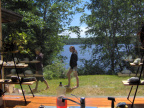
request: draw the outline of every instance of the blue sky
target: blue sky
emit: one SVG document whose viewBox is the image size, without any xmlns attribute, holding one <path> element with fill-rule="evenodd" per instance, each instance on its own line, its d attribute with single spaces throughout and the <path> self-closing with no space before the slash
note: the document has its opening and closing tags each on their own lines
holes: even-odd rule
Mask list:
<svg viewBox="0 0 144 108">
<path fill-rule="evenodd" d="M 83 13 L 79 13 L 77 14 L 73 17 L 73 21 L 71 22 L 71 26 L 80 26 L 81 30 L 82 30 L 81 35 L 81 37 L 85 37 L 85 33 L 84 33 L 86 30 L 87 25 L 85 24 L 80 24 L 80 17 L 82 14 Z M 73 33 L 71 33 L 70 36 L 72 38 L 77 38 L 77 35 Z M 85 11 L 85 13 L 88 14 L 90 14 L 90 10 L 89 12 L 86 8 Z M 90 2 L 90 0 L 83 0 L 83 4 L 82 5 L 86 2 Z"/>
<path fill-rule="evenodd" d="M 81 35 L 81 37 L 85 37 L 85 33 L 84 33 L 86 30 L 87 25 L 85 24 L 80 24 L 80 18 L 82 14 L 83 13 L 77 13 L 79 14 L 74 15 L 73 20 L 74 21 L 72 21 L 70 26 L 80 26 L 81 30 L 82 30 Z M 68 33 L 70 32 L 66 31 L 62 33 L 64 35 L 69 34 L 70 37 L 73 38 L 77 38 L 77 35 L 74 33 L 70 33 L 70 34 Z M 90 0 L 83 0 L 82 6 L 85 2 L 90 2 Z M 86 8 L 85 11 L 85 13 L 88 14 L 90 14 L 90 10 L 89 12 Z"/>
</svg>

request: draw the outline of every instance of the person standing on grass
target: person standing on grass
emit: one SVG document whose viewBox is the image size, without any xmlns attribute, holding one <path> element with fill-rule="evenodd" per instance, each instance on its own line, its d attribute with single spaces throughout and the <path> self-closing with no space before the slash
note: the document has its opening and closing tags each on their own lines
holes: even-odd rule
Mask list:
<svg viewBox="0 0 144 108">
<path fill-rule="evenodd" d="M 40 48 L 36 48 L 38 49 L 35 49 L 36 56 L 36 60 L 41 62 L 37 63 L 36 64 L 36 74 L 43 75 L 43 63 L 42 65 L 43 59 L 43 55 L 40 50 Z M 43 82 L 43 80 L 46 85 L 45 91 L 46 90 L 49 88 L 47 81 L 43 78 L 45 77 L 36 77 L 37 81 L 36 82 L 36 86 L 34 90 L 35 91 L 37 91 L 38 85 L 39 80 L 40 81 Z"/>
<path fill-rule="evenodd" d="M 141 25 L 141 29 L 140 32 L 137 33 L 137 34 L 139 37 L 141 44 L 141 45 L 144 49 L 144 23 L 142 21 Z"/>
<path fill-rule="evenodd" d="M 69 50 L 71 51 L 69 52 L 72 52 L 70 60 L 70 68 L 67 74 L 68 80 L 68 85 L 64 86 L 66 87 L 70 87 L 70 84 L 71 76 L 70 76 L 73 71 L 75 73 L 73 73 L 76 78 L 76 82 L 77 82 L 76 88 L 79 87 L 79 80 L 77 70 L 77 64 L 78 58 L 77 51 L 76 51 L 74 46 L 70 46 Z"/>
</svg>

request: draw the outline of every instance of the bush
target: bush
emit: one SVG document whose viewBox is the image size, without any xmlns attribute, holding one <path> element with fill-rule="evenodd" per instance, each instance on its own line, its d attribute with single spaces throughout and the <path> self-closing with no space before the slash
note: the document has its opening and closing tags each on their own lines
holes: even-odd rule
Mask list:
<svg viewBox="0 0 144 108">
<path fill-rule="evenodd" d="M 78 69 L 78 70 L 79 75 L 97 75 L 102 74 L 100 75 L 105 74 L 104 68 L 100 67 L 102 66 L 98 64 L 100 63 L 96 63 L 91 60 L 82 60 L 84 66 L 80 66 Z"/>
<path fill-rule="evenodd" d="M 50 80 L 54 78 L 66 78 L 66 75 L 67 71 L 64 66 L 66 65 L 64 64 L 63 64 L 61 60 L 55 59 L 53 63 L 53 64 L 45 66 L 44 69 L 44 76 L 45 78 Z"/>
<path fill-rule="evenodd" d="M 46 73 L 44 70 L 44 75 L 45 79 L 49 79 L 49 80 L 53 79 L 53 72 L 51 70 L 47 70 Z"/>
</svg>

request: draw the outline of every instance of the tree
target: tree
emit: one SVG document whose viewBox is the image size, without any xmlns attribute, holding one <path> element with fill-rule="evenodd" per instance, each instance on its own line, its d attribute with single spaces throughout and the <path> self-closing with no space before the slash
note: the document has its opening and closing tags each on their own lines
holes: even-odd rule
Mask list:
<svg viewBox="0 0 144 108">
<path fill-rule="evenodd" d="M 90 0 L 91 2 L 87 4 L 87 8 L 91 11 L 91 15 L 83 15 L 81 18 L 81 22 L 85 22 L 88 26 L 88 30 L 86 32 L 87 36 L 90 37 L 94 38 L 101 37 L 98 39 L 102 39 L 98 42 L 95 42 L 95 39 L 94 39 L 90 41 L 94 41 L 96 46 L 93 50 L 93 58 L 95 62 L 95 64 L 101 61 L 102 65 L 101 68 L 105 68 L 104 67 L 108 70 L 107 73 L 111 74 L 115 74 L 115 72 L 118 72 L 120 67 L 117 66 L 120 64 L 122 58 L 125 54 L 127 55 L 134 54 L 133 51 L 134 53 L 133 47 L 129 46 L 134 38 L 129 38 L 127 37 L 134 36 L 138 31 L 137 27 L 138 28 L 142 20 L 143 15 L 142 13 L 144 12 L 142 8 L 144 4 L 141 0 L 137 2 L 138 1 L 134 1 L 130 0 L 131 1 L 123 0 L 100 0 L 102 1 L 94 0 Z M 122 47 L 126 47 L 126 51 L 122 53 L 119 49 Z M 124 40 L 122 41 L 117 39 L 118 36 L 123 38 Z M 97 55 L 98 53 L 102 53 L 101 54 L 98 58 Z M 102 47 L 98 47 L 99 44 Z M 124 44 L 119 44 L 120 42 Z"/>
<path fill-rule="evenodd" d="M 45 56 L 44 61 L 44 65 L 46 65 L 51 64 L 54 59 L 57 55 L 62 49 L 64 44 L 62 40 L 68 37 L 63 36 L 59 36 L 59 35 L 63 30 L 64 27 L 69 25 L 72 19 L 72 17 L 76 12 L 77 11 L 76 4 L 80 4 L 80 0 L 32 0 L 2 0 L 2 1 L 4 8 L 6 8 L 14 11 L 22 15 L 23 15 L 23 20 L 15 23 L 5 24 L 3 26 L 3 33 L 4 37 L 8 36 L 13 33 L 17 33 L 15 31 L 20 32 L 18 33 L 25 32 L 27 35 L 25 39 L 27 40 L 27 45 L 25 45 L 25 48 L 30 50 L 29 55 L 32 58 L 34 58 L 34 49 L 38 47 L 41 47 L 43 52 Z M 6 31 L 10 30 L 9 31 L 9 32 Z"/>
</svg>

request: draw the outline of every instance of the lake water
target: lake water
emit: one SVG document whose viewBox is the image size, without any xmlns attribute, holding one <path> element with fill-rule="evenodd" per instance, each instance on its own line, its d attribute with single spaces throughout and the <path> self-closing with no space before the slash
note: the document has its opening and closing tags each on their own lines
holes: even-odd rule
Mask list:
<svg viewBox="0 0 144 108">
<path fill-rule="evenodd" d="M 77 61 L 78 65 L 79 66 L 84 66 L 82 62 L 81 63 L 80 59 L 84 59 L 88 60 L 92 59 L 92 50 L 95 46 L 96 45 L 91 45 L 91 48 L 85 48 L 87 49 L 83 51 L 85 53 L 82 53 L 82 50 L 80 47 L 82 45 L 66 45 L 63 47 L 64 49 L 60 54 L 60 55 L 68 57 L 66 58 L 68 59 L 64 60 L 65 65 L 66 64 L 65 68 L 68 69 L 69 68 L 69 64 L 71 53 L 69 50 L 70 46 L 74 46 L 78 53 L 78 63 Z M 124 48 L 124 44 L 118 44 L 122 46 L 119 50 L 120 51 L 126 51 L 125 46 Z M 99 55 L 101 54 L 97 55 L 97 56 L 101 56 Z"/>
<path fill-rule="evenodd" d="M 87 49 L 83 52 L 85 53 L 82 53 L 82 49 L 79 47 L 82 45 L 66 45 L 62 48 L 64 48 L 64 52 L 63 50 L 60 55 L 68 57 L 66 58 L 68 59 L 64 60 L 64 64 L 65 62 L 66 64 L 65 68 L 68 69 L 69 68 L 69 64 L 71 53 L 69 50 L 70 46 L 74 46 L 78 53 L 78 63 L 77 61 L 79 67 L 81 64 L 83 67 L 83 63 L 79 60 L 82 59 L 90 60 L 91 59 L 92 53 L 91 52 L 94 47 L 96 46 L 94 45 L 93 44 L 91 48 L 85 48 Z"/>
</svg>

